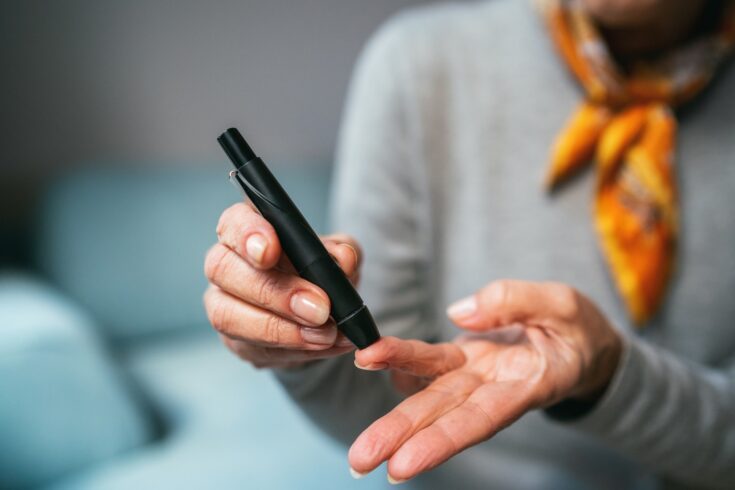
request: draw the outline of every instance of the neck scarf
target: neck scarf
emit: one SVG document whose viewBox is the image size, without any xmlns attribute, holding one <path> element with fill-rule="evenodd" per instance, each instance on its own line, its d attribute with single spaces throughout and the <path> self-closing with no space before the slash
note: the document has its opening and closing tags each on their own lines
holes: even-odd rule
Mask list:
<svg viewBox="0 0 735 490">
<path fill-rule="evenodd" d="M 646 323 L 661 305 L 670 279 L 675 259 L 678 228 L 678 202 L 673 162 L 677 125 L 672 108 L 690 100 L 706 86 L 735 43 L 735 1 L 727 1 L 719 25 L 715 31 L 656 59 L 637 63 L 624 73 L 615 63 L 594 24 L 577 0 L 547 0 L 539 2 L 551 36 L 562 58 L 585 91 L 585 98 L 558 135 L 551 150 L 547 184 L 551 189 L 594 159 L 596 164 L 596 181 L 594 219 L 602 250 L 614 282 L 633 323 L 640 326 Z"/>
</svg>

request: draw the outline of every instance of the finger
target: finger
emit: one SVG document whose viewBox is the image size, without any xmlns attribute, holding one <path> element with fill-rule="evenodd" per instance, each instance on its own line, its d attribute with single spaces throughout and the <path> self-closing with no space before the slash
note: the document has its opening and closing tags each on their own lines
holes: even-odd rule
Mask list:
<svg viewBox="0 0 735 490">
<path fill-rule="evenodd" d="M 388 462 L 388 472 L 392 479 L 400 481 L 410 479 L 425 471 L 435 467 L 467 448 L 486 440 L 524 414 L 530 407 L 531 391 L 523 381 L 514 381 L 483 384 L 459 405 L 443 414 L 427 427 L 417 432 L 398 448 Z"/>
<path fill-rule="evenodd" d="M 358 270 L 358 258 L 355 251 L 351 246 L 334 242 L 326 241 L 324 243 L 325 247 L 329 253 L 335 260 L 348 278 L 352 280 Z"/>
<path fill-rule="evenodd" d="M 342 245 L 351 249 L 352 252 L 356 258 L 356 265 L 358 269 L 362 265 L 363 255 L 362 249 L 357 241 L 351 236 L 346 234 L 340 233 L 335 233 L 333 234 L 327 235 L 321 238 L 324 241 L 331 241 Z"/>
<path fill-rule="evenodd" d="M 265 347 L 276 347 L 288 349 L 324 350 L 330 347 L 335 343 L 337 336 L 337 328 L 331 319 L 328 324 L 318 327 L 303 326 L 265 310 L 244 302 L 215 286 L 210 286 L 205 293 L 204 303 L 210 322 L 217 331 L 227 336 Z"/>
<path fill-rule="evenodd" d="M 357 351 L 355 355 L 355 362 L 358 367 L 365 370 L 396 369 L 415 376 L 434 378 L 460 367 L 465 363 L 465 355 L 457 345 L 449 343 L 431 344 L 416 340 L 404 340 L 394 337 L 383 337 L 378 341 L 365 349 Z"/>
<path fill-rule="evenodd" d="M 219 241 L 234 251 L 255 267 L 261 269 L 268 269 L 276 265 L 281 255 L 281 246 L 275 231 L 270 223 L 264 218 L 248 203 L 240 202 L 223 211 L 217 226 L 217 233 Z"/>
<path fill-rule="evenodd" d="M 356 241 L 347 235 L 341 234 L 334 234 L 321 237 L 323 244 L 328 252 L 336 261 L 340 267 L 353 284 L 357 284 L 358 274 L 362 256 L 360 248 Z M 297 273 L 287 256 L 283 253 L 276 266 L 276 268 L 288 273 Z"/>
<path fill-rule="evenodd" d="M 355 349 L 355 346 L 348 341 L 347 343 L 337 343 L 328 349 L 316 351 L 304 351 L 262 347 L 258 346 L 220 334 L 221 339 L 228 349 L 242 359 L 247 361 L 257 368 L 274 367 L 289 367 L 298 365 L 315 360 L 326 359 L 343 355 Z"/>
<path fill-rule="evenodd" d="M 288 274 L 274 269 L 266 271 L 253 268 L 231 249 L 221 244 L 217 244 L 210 249 L 205 260 L 205 273 L 210 282 L 228 293 L 249 303 L 277 314 L 298 323 L 314 326 L 318 326 L 327 322 L 330 311 L 330 300 L 326 293 L 318 287 L 307 281 L 292 274 Z"/>
<path fill-rule="evenodd" d="M 358 472 L 363 473 L 371 471 L 394 454 L 398 448 L 415 433 L 428 426 L 443 414 L 460 405 L 482 382 L 481 377 L 457 371 L 439 378 L 425 389 L 405 400 L 390 412 L 369 426 L 355 441 L 349 451 L 348 457 L 350 466 Z"/>
<path fill-rule="evenodd" d="M 460 327 L 470 330 L 483 330 L 516 323 L 534 324 L 548 326 L 557 318 L 570 318 L 579 309 L 579 295 L 574 289 L 564 284 L 552 283 L 541 283 L 511 280 L 500 280 L 490 284 L 473 295 L 448 306 L 447 313 L 450 319 Z"/>
</svg>

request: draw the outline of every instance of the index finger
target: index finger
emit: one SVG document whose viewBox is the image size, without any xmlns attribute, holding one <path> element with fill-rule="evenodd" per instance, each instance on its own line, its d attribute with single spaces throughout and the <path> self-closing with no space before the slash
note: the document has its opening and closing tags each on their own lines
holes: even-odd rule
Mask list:
<svg viewBox="0 0 735 490">
<path fill-rule="evenodd" d="M 474 374 L 456 371 L 440 378 L 423 390 L 401 402 L 398 406 L 369 426 L 353 443 L 348 454 L 350 466 L 359 473 L 365 473 L 371 471 L 393 455 L 407 441 L 418 432 L 428 427 L 444 414 L 461 405 L 482 383 L 482 379 Z"/>
<path fill-rule="evenodd" d="M 461 403 L 437 417 L 433 422 L 405 439 L 398 449 L 391 455 L 388 464 L 388 473 L 394 481 L 405 481 L 437 466 L 465 449 L 488 439 L 523 415 L 531 407 L 532 389 L 527 382 L 521 380 L 482 384 Z"/>
<path fill-rule="evenodd" d="M 384 337 L 364 350 L 358 350 L 355 355 L 355 363 L 358 368 L 369 370 L 376 370 L 389 368 L 399 370 L 417 376 L 433 378 L 454 370 L 465 364 L 466 359 L 464 353 L 457 345 L 450 343 L 430 344 L 416 340 L 404 340 L 394 337 Z"/>
<path fill-rule="evenodd" d="M 251 203 L 240 202 L 228 208 L 222 213 L 217 226 L 217 233 L 219 241 L 234 251 L 254 267 L 261 269 L 269 269 L 276 265 L 281 255 L 281 247 L 280 242 L 274 229 L 270 223 L 256 211 Z"/>
</svg>

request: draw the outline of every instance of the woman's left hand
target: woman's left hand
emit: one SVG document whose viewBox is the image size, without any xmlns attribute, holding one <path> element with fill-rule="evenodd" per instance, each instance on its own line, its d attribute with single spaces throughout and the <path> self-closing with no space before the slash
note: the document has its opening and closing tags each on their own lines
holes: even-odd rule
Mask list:
<svg viewBox="0 0 735 490">
<path fill-rule="evenodd" d="M 357 367 L 370 370 L 391 369 L 398 387 L 413 394 L 365 430 L 353 444 L 349 452 L 350 466 L 358 473 L 367 473 L 387 460 L 389 479 L 395 482 L 407 480 L 440 464 L 466 448 L 486 440 L 530 410 L 547 407 L 565 399 L 593 400 L 603 393 L 617 367 L 622 348 L 620 336 L 592 302 L 574 289 L 564 284 L 502 280 L 492 283 L 471 296 L 448 307 L 448 315 L 458 326 L 471 332 L 451 343 L 433 344 L 387 337 L 354 355 Z"/>
</svg>

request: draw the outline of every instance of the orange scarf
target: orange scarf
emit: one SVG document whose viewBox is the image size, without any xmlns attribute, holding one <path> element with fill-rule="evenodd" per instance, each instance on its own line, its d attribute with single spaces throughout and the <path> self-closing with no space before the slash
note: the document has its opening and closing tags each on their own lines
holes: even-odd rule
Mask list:
<svg viewBox="0 0 735 490">
<path fill-rule="evenodd" d="M 671 275 L 675 257 L 678 228 L 678 209 L 675 170 L 673 164 L 676 135 L 676 121 L 671 108 L 689 100 L 701 91 L 711 79 L 717 67 L 731 50 L 735 41 L 735 1 L 729 0 L 719 30 L 656 60 L 635 65 L 625 75 L 616 66 L 594 24 L 576 0 L 545 0 L 540 3 L 552 38 L 563 59 L 586 92 L 586 97 L 558 135 L 551 150 L 551 161 L 546 182 L 551 188 L 595 158 L 597 169 L 594 217 L 602 248 L 615 283 L 633 322 L 640 326 L 647 322 L 661 305 Z"/>
</svg>

